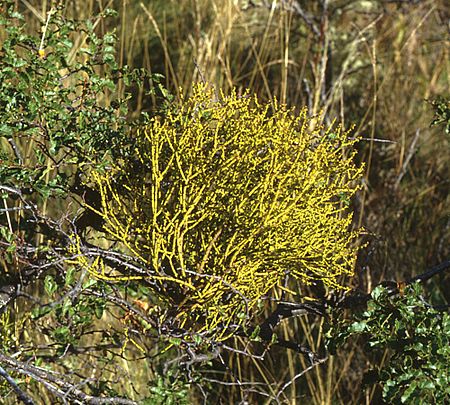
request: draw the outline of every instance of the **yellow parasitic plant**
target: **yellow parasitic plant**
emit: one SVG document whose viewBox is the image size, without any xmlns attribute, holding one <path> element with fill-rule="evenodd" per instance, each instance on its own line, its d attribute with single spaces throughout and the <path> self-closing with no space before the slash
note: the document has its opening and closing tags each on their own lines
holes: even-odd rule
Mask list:
<svg viewBox="0 0 450 405">
<path fill-rule="evenodd" d="M 218 340 L 228 337 L 230 324 L 239 325 L 248 319 L 259 300 L 268 294 L 288 276 L 307 284 L 317 279 L 334 288 L 344 288 L 342 276 L 352 274 L 357 248 L 354 240 L 360 232 L 350 230 L 352 216 L 348 209 L 348 201 L 357 189 L 362 170 L 355 165 L 353 144 L 357 142 L 338 126 L 314 126 L 305 109 L 298 114 L 282 105 L 262 105 L 248 93 L 243 96 L 217 94 L 205 85 L 199 83 L 190 98 L 183 99 L 179 106 L 151 120 L 133 134 L 135 145 L 132 155 L 109 170 L 91 172 L 90 179 L 102 197 L 101 207 L 88 207 L 103 218 L 105 236 L 115 241 L 116 249 L 134 257 L 146 271 L 123 275 L 106 265 L 99 256 L 93 263 L 79 254 L 77 261 L 95 277 L 109 281 L 146 280 L 155 287 L 155 293 L 166 302 L 179 327 L 206 334 Z"/>
</svg>

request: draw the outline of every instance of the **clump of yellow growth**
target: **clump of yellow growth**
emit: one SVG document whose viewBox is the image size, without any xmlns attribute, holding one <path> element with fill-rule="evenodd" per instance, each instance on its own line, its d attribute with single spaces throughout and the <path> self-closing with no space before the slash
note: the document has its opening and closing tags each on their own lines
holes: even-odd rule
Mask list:
<svg viewBox="0 0 450 405">
<path fill-rule="evenodd" d="M 354 164 L 352 147 L 355 142 L 339 127 L 317 127 L 311 131 L 311 122 L 305 109 L 299 115 L 282 105 L 270 106 L 261 105 L 255 97 L 221 94 L 221 100 L 217 101 L 212 90 L 198 84 L 192 97 L 183 100 L 178 108 L 152 120 L 136 132 L 134 156 L 108 171 L 92 173 L 92 180 L 102 196 L 102 208 L 96 211 L 105 221 L 105 234 L 117 242 L 122 251 L 132 255 L 147 267 L 147 274 L 117 275 L 114 271 L 106 269 L 100 258 L 85 266 L 97 277 L 108 280 L 144 279 L 156 286 L 155 292 L 168 303 L 180 326 L 197 331 L 209 331 L 217 339 L 225 339 L 224 331 L 229 323 L 239 323 L 248 316 L 259 300 L 289 275 L 307 284 L 318 278 L 333 288 L 346 288 L 339 283 L 343 275 L 352 273 L 356 251 L 354 240 L 358 233 L 349 231 L 351 219 L 345 204 L 357 189 L 356 183 L 363 171 Z"/>
</svg>

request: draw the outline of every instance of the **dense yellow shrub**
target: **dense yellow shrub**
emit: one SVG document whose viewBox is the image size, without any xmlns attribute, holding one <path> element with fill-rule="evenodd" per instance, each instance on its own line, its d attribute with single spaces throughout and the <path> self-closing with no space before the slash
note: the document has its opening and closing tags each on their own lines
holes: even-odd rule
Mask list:
<svg viewBox="0 0 450 405">
<path fill-rule="evenodd" d="M 262 106 L 251 96 L 223 95 L 217 100 L 214 92 L 203 85 L 197 85 L 193 97 L 183 100 L 179 107 L 158 118 L 154 118 L 134 134 L 136 143 L 135 154 L 109 170 L 93 172 L 91 179 L 102 196 L 101 209 L 94 209 L 105 221 L 104 230 L 107 237 L 117 242 L 117 248 L 133 256 L 146 266 L 146 274 L 136 273 L 125 277 L 110 269 L 99 258 L 92 264 L 84 263 L 94 276 L 110 280 L 146 279 L 155 286 L 155 292 L 168 303 L 180 326 L 197 331 L 210 331 L 216 339 L 225 338 L 222 334 L 229 322 L 238 323 L 245 319 L 261 298 L 282 282 L 287 275 L 307 283 L 318 278 L 330 287 L 341 288 L 342 275 L 352 273 L 356 250 L 354 242 L 357 232 L 350 231 L 351 214 L 347 212 L 348 199 L 354 194 L 362 170 L 354 165 L 353 140 L 339 127 L 313 128 L 305 109 L 298 115 L 284 106 Z"/>
</svg>

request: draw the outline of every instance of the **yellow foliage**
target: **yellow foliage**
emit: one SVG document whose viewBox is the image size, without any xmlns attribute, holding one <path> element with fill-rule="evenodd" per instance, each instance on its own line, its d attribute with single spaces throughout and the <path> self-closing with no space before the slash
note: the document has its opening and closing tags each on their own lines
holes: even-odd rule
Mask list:
<svg viewBox="0 0 450 405">
<path fill-rule="evenodd" d="M 99 257 L 91 265 L 80 255 L 78 261 L 95 276 L 107 280 L 145 279 L 155 286 L 155 293 L 167 302 L 180 327 L 198 331 L 208 331 L 217 339 L 225 339 L 224 331 L 229 323 L 238 324 L 248 317 L 258 301 L 288 276 L 307 284 L 317 279 L 334 288 L 346 288 L 341 284 L 342 276 L 352 274 L 356 250 L 354 240 L 359 232 L 350 230 L 351 214 L 347 210 L 348 201 L 355 192 L 362 170 L 354 165 L 353 139 L 338 126 L 314 127 L 305 109 L 298 114 L 282 105 L 260 105 L 257 99 L 246 94 L 240 97 L 235 93 L 217 99 L 214 92 L 203 85 L 197 85 L 192 97 L 183 100 L 179 107 L 153 119 L 135 133 L 134 155 L 109 170 L 92 172 L 91 180 L 102 196 L 101 209 L 94 209 L 105 220 L 104 231 L 122 252 L 132 255 L 145 266 L 146 274 L 138 273 L 124 276 L 106 267 Z"/>
</svg>

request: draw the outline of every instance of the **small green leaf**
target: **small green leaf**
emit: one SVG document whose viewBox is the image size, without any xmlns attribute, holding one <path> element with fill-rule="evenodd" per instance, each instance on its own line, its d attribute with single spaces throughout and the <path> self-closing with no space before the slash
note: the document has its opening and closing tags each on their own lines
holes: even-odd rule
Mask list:
<svg viewBox="0 0 450 405">
<path fill-rule="evenodd" d="M 182 339 L 180 338 L 170 337 L 169 340 L 170 343 L 176 346 L 180 346 L 182 342 Z"/>
<path fill-rule="evenodd" d="M 17 247 L 15 242 L 11 242 L 11 244 L 7 247 L 6 252 L 10 254 L 14 254 L 16 251 L 16 249 Z"/>
<path fill-rule="evenodd" d="M 382 295 L 384 295 L 386 290 L 385 289 L 383 286 L 378 286 L 372 291 L 371 295 L 374 300 L 378 300 Z"/>
<path fill-rule="evenodd" d="M 101 319 L 102 318 L 105 307 L 105 303 L 102 301 L 97 300 L 95 303 L 94 308 L 94 312 L 97 319 Z"/>
<path fill-rule="evenodd" d="M 31 312 L 31 316 L 33 320 L 36 320 L 42 317 L 51 312 L 52 308 L 49 306 L 37 306 L 36 308 L 35 306 Z"/>
<path fill-rule="evenodd" d="M 193 338 L 193 340 L 197 345 L 201 345 L 203 341 L 203 340 L 202 336 L 198 334 L 194 334 L 192 338 Z"/>
<path fill-rule="evenodd" d="M 53 335 L 58 341 L 63 341 L 63 342 L 67 341 L 67 339 L 69 335 L 70 330 L 69 329 L 67 326 L 62 326 L 54 330 Z"/>
<path fill-rule="evenodd" d="M 260 331 L 260 327 L 258 324 L 254 329 L 251 335 L 250 336 L 250 340 L 256 341 L 260 341 L 261 339 L 259 335 Z"/>
<path fill-rule="evenodd" d="M 70 309 L 72 307 L 72 303 L 70 299 L 68 298 L 66 298 L 63 303 L 62 308 L 62 317 L 65 317 L 67 313 Z"/>
<path fill-rule="evenodd" d="M 49 151 L 51 155 L 55 155 L 58 151 L 59 147 L 58 142 L 54 139 L 50 139 L 50 144 Z"/>
<path fill-rule="evenodd" d="M 97 280 L 92 278 L 89 278 L 88 280 L 83 283 L 83 289 L 86 289 L 91 287 L 97 283 Z"/>
<path fill-rule="evenodd" d="M 411 397 L 415 391 L 417 386 L 415 381 L 412 381 L 406 389 L 400 399 L 402 403 L 408 403 Z"/>
<path fill-rule="evenodd" d="M 75 267 L 72 266 L 68 268 L 65 275 L 65 285 L 68 286 L 72 284 L 74 282 L 75 278 L 76 271 Z"/>
<path fill-rule="evenodd" d="M 52 275 L 47 275 L 44 280 L 44 286 L 45 290 L 49 296 L 52 296 L 54 293 L 58 288 L 58 286 L 54 279 Z"/>
<path fill-rule="evenodd" d="M 13 128 L 9 125 L 7 123 L 3 123 L 1 124 L 0 125 L 0 135 L 7 138 L 11 137 L 13 134 Z"/>
<path fill-rule="evenodd" d="M 354 322 L 350 327 L 350 332 L 355 333 L 360 333 L 366 330 L 367 326 L 367 324 L 365 321 L 362 321 L 358 322 Z"/>
</svg>

